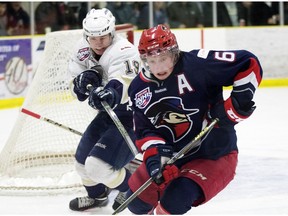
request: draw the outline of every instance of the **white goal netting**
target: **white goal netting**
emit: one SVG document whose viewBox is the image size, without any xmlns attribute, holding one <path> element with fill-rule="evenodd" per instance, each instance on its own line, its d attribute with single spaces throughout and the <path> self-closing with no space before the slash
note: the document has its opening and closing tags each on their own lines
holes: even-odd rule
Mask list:
<svg viewBox="0 0 288 216">
<path fill-rule="evenodd" d="M 19 112 L 15 125 L 0 155 L 0 194 L 36 194 L 49 194 L 62 193 L 64 189 L 66 191 L 80 190 L 81 182 L 80 177 L 74 172 L 74 154 L 81 136 L 75 133 L 26 114 Z M 45 46 L 44 55 L 36 72 L 22 107 L 39 115 L 44 118 L 49 119 L 83 133 L 87 126 L 97 113 L 85 102 L 80 102 L 73 98 L 69 89 L 69 81 L 67 78 L 67 63 L 76 42 L 82 35 L 82 30 L 65 31 L 48 33 L 45 40 Z M 117 27 L 117 31 L 128 37 L 129 41 L 133 40 L 133 25 L 122 25 Z"/>
</svg>

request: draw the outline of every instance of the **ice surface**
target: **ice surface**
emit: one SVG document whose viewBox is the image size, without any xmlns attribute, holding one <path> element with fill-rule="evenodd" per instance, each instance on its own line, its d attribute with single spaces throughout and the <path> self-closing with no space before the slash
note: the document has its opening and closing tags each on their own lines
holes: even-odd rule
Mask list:
<svg viewBox="0 0 288 216">
<path fill-rule="evenodd" d="M 239 160 L 235 179 L 221 192 L 215 197 L 207 203 L 196 208 L 193 208 L 187 213 L 193 215 L 288 215 L 288 129 L 287 125 L 288 119 L 288 88 L 261 88 L 257 90 L 255 97 L 257 108 L 254 114 L 248 119 L 237 126 L 239 154 Z M 84 192 L 72 192 L 66 195 L 48 196 L 0 196 L 0 215 L 16 214 L 41 215 L 108 215 L 113 213 L 112 205 L 116 192 L 111 193 L 109 205 L 105 208 L 95 209 L 83 212 L 74 212 L 69 210 L 68 205 L 69 201 L 79 195 L 84 195 Z M 0 111 L 0 150 L 6 141 L 17 117 L 19 108 Z M 127 209 L 122 214 L 131 214 Z"/>
</svg>

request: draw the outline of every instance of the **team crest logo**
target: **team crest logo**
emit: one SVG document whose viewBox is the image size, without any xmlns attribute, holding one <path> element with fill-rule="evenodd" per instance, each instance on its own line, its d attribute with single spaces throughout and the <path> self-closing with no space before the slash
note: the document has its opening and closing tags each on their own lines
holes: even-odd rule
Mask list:
<svg viewBox="0 0 288 216">
<path fill-rule="evenodd" d="M 157 128 L 164 127 L 170 131 L 174 142 L 178 141 L 185 137 L 186 134 L 191 130 L 193 123 L 189 116 L 196 114 L 200 109 L 185 109 L 182 103 L 182 99 L 177 97 L 166 97 L 154 103 L 147 109 L 145 113 L 148 117 L 153 125 Z"/>
<path fill-rule="evenodd" d="M 79 49 L 77 54 L 77 58 L 81 61 L 83 61 L 88 58 L 90 54 L 89 47 L 84 47 L 86 48 Z"/>
<path fill-rule="evenodd" d="M 146 88 L 139 92 L 135 95 L 135 103 L 136 107 L 139 107 L 137 108 L 142 109 L 146 107 L 149 102 L 150 102 L 152 97 L 152 93 L 150 91 L 149 87 Z"/>
</svg>

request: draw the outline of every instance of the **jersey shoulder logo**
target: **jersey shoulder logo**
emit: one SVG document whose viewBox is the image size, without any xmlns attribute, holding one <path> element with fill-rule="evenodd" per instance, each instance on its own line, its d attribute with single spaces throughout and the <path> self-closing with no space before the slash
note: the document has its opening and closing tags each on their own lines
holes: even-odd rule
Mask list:
<svg viewBox="0 0 288 216">
<path fill-rule="evenodd" d="M 81 61 L 83 61 L 88 58 L 90 54 L 90 50 L 89 47 L 84 47 L 86 48 L 79 49 L 77 54 L 77 58 Z"/>
<path fill-rule="evenodd" d="M 146 88 L 141 91 L 137 93 L 136 92 L 135 99 L 135 103 L 136 107 L 140 108 L 138 109 L 143 109 L 148 105 L 151 100 L 152 96 L 152 94 L 149 87 Z"/>
</svg>

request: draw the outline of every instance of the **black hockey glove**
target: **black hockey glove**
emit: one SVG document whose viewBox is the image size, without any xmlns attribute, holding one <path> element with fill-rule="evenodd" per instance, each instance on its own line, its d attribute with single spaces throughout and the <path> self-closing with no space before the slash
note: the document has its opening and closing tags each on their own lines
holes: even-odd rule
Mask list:
<svg viewBox="0 0 288 216">
<path fill-rule="evenodd" d="M 146 165 L 146 169 L 150 177 L 155 177 L 155 181 L 160 187 L 165 185 L 172 180 L 178 177 L 180 172 L 178 168 L 174 165 L 165 165 L 168 161 L 173 155 L 173 150 L 172 146 L 164 144 L 160 144 L 156 145 L 153 145 L 149 147 L 148 148 L 144 153 L 143 161 Z"/>
<path fill-rule="evenodd" d="M 94 87 L 99 87 L 101 84 L 102 80 L 102 76 L 101 76 L 99 71 L 101 71 L 102 74 L 103 72 L 103 70 L 101 66 L 97 64 L 97 68 L 93 66 L 93 69 L 89 69 L 84 71 L 74 78 L 73 82 L 74 86 L 73 90 L 74 92 L 77 96 L 78 100 L 83 101 L 87 99 L 89 95 L 89 90 L 88 92 L 87 85 L 89 84 L 93 86 Z M 98 70 L 95 69 L 97 69 L 98 68 Z"/>
<path fill-rule="evenodd" d="M 159 144 L 157 145 L 153 145 L 149 147 L 148 147 L 144 153 L 143 160 L 146 166 L 146 169 L 150 177 L 155 177 L 160 174 L 163 167 L 163 166 L 173 155 L 173 151 L 172 146 L 163 144 Z"/>
<path fill-rule="evenodd" d="M 243 120 L 247 119 L 254 111 L 256 107 L 253 101 L 251 101 L 244 106 L 240 107 L 240 106 L 237 100 L 232 96 L 231 96 L 226 100 L 219 103 L 218 103 L 208 111 L 208 118 L 213 119 L 217 118 L 219 119 L 218 126 L 221 127 L 227 127 L 236 125 L 238 123 Z"/>
<path fill-rule="evenodd" d="M 101 103 L 101 101 L 106 101 L 111 108 L 114 109 L 120 102 L 120 97 L 118 93 L 115 89 L 111 88 L 104 89 L 101 87 L 97 87 L 99 88 L 94 88 L 91 92 L 89 97 L 89 101 L 88 103 L 92 108 L 97 109 L 101 111 L 103 111 L 105 110 Z"/>
</svg>

